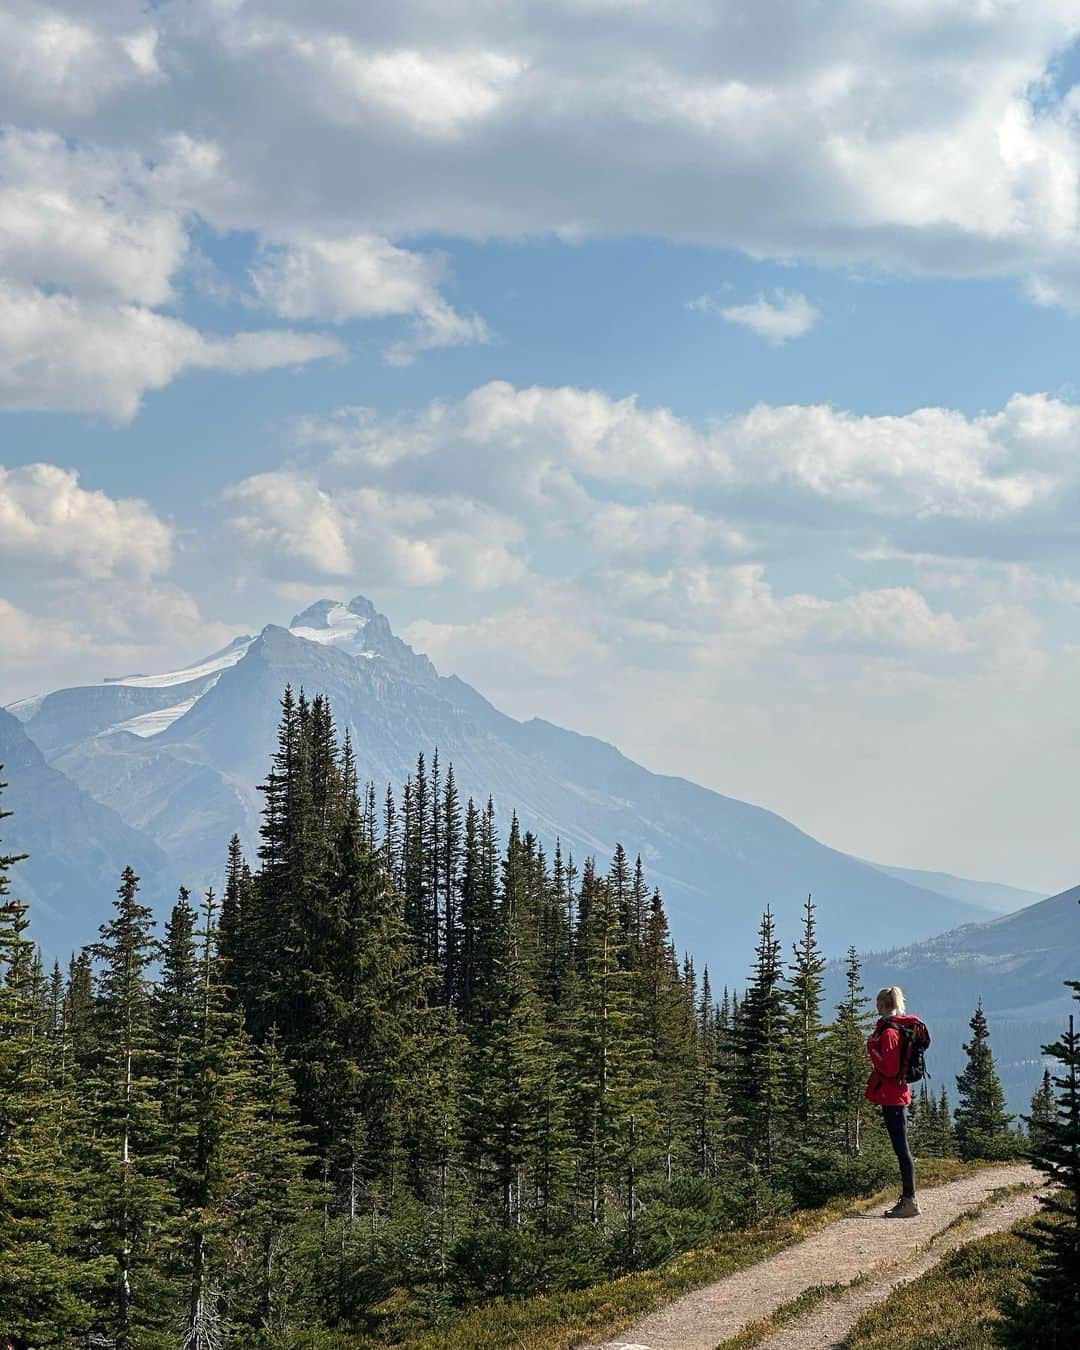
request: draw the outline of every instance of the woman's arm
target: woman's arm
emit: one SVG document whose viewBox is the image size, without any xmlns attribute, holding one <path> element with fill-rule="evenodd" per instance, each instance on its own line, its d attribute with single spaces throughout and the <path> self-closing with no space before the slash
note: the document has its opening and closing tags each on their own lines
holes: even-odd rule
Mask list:
<svg viewBox="0 0 1080 1350">
<path fill-rule="evenodd" d="M 900 1057 L 901 1035 L 894 1027 L 886 1027 L 879 1036 L 871 1037 L 866 1046 L 875 1069 L 885 1078 L 898 1079 L 900 1071 Z"/>
</svg>

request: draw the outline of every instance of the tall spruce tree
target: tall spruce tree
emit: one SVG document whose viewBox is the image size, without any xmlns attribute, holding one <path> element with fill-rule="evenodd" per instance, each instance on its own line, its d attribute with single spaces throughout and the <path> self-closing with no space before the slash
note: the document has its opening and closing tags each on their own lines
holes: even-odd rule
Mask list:
<svg viewBox="0 0 1080 1350">
<path fill-rule="evenodd" d="M 138 900 L 139 878 L 129 867 L 124 869 L 111 921 L 103 925 L 91 953 L 99 966 L 94 1005 L 94 1059 L 88 1083 L 95 1129 L 88 1149 L 98 1180 L 94 1221 L 102 1251 L 114 1260 L 116 1273 L 101 1311 L 103 1328 L 120 1350 L 170 1345 L 177 1293 L 170 1275 L 175 1234 L 172 1222 L 176 1206 L 170 1183 L 173 1164 L 169 1139 L 163 1123 L 159 1084 L 161 1062 L 149 968 L 160 953 L 151 910 Z"/>
<path fill-rule="evenodd" d="M 767 1178 L 772 1176 L 780 1146 L 784 1102 L 783 1071 L 785 1048 L 785 1005 L 779 942 L 771 910 L 767 908 L 761 921 L 753 968 L 742 1003 L 734 1042 L 735 1052 L 731 1098 L 732 1124 L 746 1160 L 759 1167 Z"/>
<path fill-rule="evenodd" d="M 825 1084 L 823 1039 L 825 1030 L 821 1017 L 823 979 L 826 963 L 817 941 L 815 907 L 809 894 L 804 906 L 802 936 L 794 948 L 786 985 L 787 1015 L 786 1055 L 784 1066 L 785 1109 L 796 1140 L 801 1144 L 810 1145 L 822 1140 L 824 1133 Z"/>
<path fill-rule="evenodd" d="M 649 1058 L 643 1066 L 657 1121 L 657 1141 L 665 1179 L 670 1183 L 703 1145 L 700 1132 L 712 1133 L 713 1120 L 707 1044 L 702 1049 L 703 1059 L 695 1062 L 695 1019 L 699 1011 L 691 1002 L 692 996 L 683 984 L 660 893 L 656 890 L 652 898 L 639 944 L 633 944 L 633 957 L 635 1004 Z M 711 1002 L 706 975 L 702 993 L 702 1038 L 709 1041 L 709 1015 L 706 1006 Z M 694 1120 L 695 1067 L 704 1075 L 700 1089 L 708 1100 L 699 1100 L 701 1114 Z"/>
<path fill-rule="evenodd" d="M 1051 1188 L 1039 1198 L 1045 1214 L 1031 1236 L 1041 1256 L 1030 1280 L 1030 1298 L 1007 1319 L 1003 1341 L 1017 1350 L 1057 1350 L 1080 1342 L 1080 1035 L 1073 1015 L 1058 1042 L 1042 1048 L 1060 1067 L 1051 1077 L 1057 1104 L 1052 1116 L 1047 1113 L 1032 1134 L 1032 1162 L 1045 1173 Z M 1080 982 L 1068 982 L 1079 1001 Z"/>
<path fill-rule="evenodd" d="M 637 1028 L 623 922 L 611 885 L 598 876 L 590 859 L 582 876 L 574 950 L 574 967 L 564 1025 L 569 1063 L 569 1120 L 579 1161 L 580 1186 L 590 1222 L 603 1230 L 610 1226 L 609 1195 L 632 1176 L 643 1152 L 655 1138 L 655 1122 L 646 1089 L 648 1050 Z M 631 1186 L 625 1208 L 633 1215 L 636 1194 Z"/>
<path fill-rule="evenodd" d="M 968 1059 L 964 1070 L 957 1077 L 958 1101 L 954 1116 L 954 1126 L 960 1155 L 963 1159 L 1009 1156 L 1017 1151 L 1017 1142 L 1010 1128 L 1013 1117 L 1005 1111 L 1004 1092 L 996 1070 L 989 1042 L 989 1028 L 980 1000 L 970 1022 L 972 1038 L 964 1047 Z"/>
<path fill-rule="evenodd" d="M 689 1136 L 692 1144 L 695 1171 L 702 1177 L 713 1177 L 718 1171 L 727 1143 L 727 1118 L 724 1074 L 727 1038 L 729 1033 L 730 1005 L 726 988 L 723 1004 L 719 1006 L 714 1002 L 707 968 L 703 973 L 702 986 L 698 1001 L 693 1041 L 694 1057 L 692 1099 Z"/>
<path fill-rule="evenodd" d="M 239 1344 L 287 1343 L 304 1315 L 305 1293 L 310 1293 L 316 1247 L 315 1221 L 321 1194 L 307 1177 L 312 1161 L 295 1108 L 293 1083 L 273 1031 L 255 1052 L 248 1109 L 232 1119 L 231 1136 L 223 1145 L 243 1159 L 231 1212 L 236 1233 L 234 1259 L 237 1269 L 229 1311 Z"/>
<path fill-rule="evenodd" d="M 1038 1149 L 1048 1137 L 1048 1128 L 1056 1124 L 1058 1111 L 1053 1079 L 1049 1068 L 1046 1068 L 1039 1086 L 1032 1098 L 1030 1106 L 1030 1114 L 1024 1118 L 1028 1126 L 1030 1142 L 1033 1149 Z"/>
<path fill-rule="evenodd" d="M 16 1346 L 68 1346 L 91 1329 L 95 1320 L 92 1296 L 107 1274 L 110 1263 L 96 1256 L 84 1261 L 78 1248 L 76 1206 L 82 1181 L 71 1156 L 73 1128 L 60 972 L 53 983 L 51 1030 L 42 1038 L 37 1022 L 33 949 L 27 935 L 28 907 L 11 896 L 8 873 L 26 855 L 0 854 L 0 1329 Z M 0 822 L 12 814 L 0 808 Z"/>
<path fill-rule="evenodd" d="M 849 1156 L 858 1156 L 862 1146 L 862 1129 L 866 1106 L 865 1093 L 868 1065 L 865 1043 L 872 1018 L 861 981 L 861 963 L 854 947 L 849 947 L 846 960 L 844 997 L 837 1007 L 835 1020 L 826 1037 L 826 1054 L 830 1065 L 831 1091 L 826 1098 L 826 1107 L 831 1118 L 834 1139 Z"/>
<path fill-rule="evenodd" d="M 537 1160 L 544 1058 L 547 1053 L 542 1013 L 525 968 L 514 918 L 506 911 L 502 917 L 491 981 L 485 991 L 482 1029 L 476 1039 L 470 1066 L 467 1111 L 468 1160 L 475 1171 L 477 1193 L 491 1198 L 502 1227 L 517 1227 L 525 1220 L 530 1199 L 529 1172 Z"/>
</svg>

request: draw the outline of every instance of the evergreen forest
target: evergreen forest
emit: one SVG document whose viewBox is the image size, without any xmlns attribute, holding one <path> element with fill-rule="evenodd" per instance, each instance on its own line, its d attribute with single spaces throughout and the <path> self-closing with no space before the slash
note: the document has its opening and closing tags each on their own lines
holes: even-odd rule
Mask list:
<svg viewBox="0 0 1080 1350">
<path fill-rule="evenodd" d="M 801 931 L 781 938 L 766 911 L 742 990 L 718 990 L 673 943 L 661 895 L 622 845 L 604 870 L 511 825 L 500 839 L 493 800 L 461 800 L 452 767 L 422 756 L 401 791 L 365 783 L 348 735 L 339 740 L 328 702 L 286 689 L 267 779 L 257 857 L 229 842 L 221 893 L 180 894 L 160 932 L 128 868 L 98 940 L 64 966 L 43 964 L 17 886 L 19 856 L 0 859 L 0 1347 L 91 1346 L 146 1350 L 405 1344 L 414 1331 L 446 1325 L 479 1300 L 573 1289 L 654 1265 L 722 1230 L 874 1189 L 895 1175 L 895 1160 L 864 1092 L 871 1011 L 855 950 L 848 953 L 843 1001 L 826 1008 L 813 900 L 807 897 Z M 1036 1144 L 1065 1175 L 1077 1148 L 1048 1074 L 1024 1135 L 1007 1115 L 979 1007 L 954 1117 L 944 1087 L 923 1084 L 912 1109 L 913 1144 L 919 1156 L 1011 1157 Z M 1067 1205 L 1045 1240 L 1067 1254 Z"/>
</svg>

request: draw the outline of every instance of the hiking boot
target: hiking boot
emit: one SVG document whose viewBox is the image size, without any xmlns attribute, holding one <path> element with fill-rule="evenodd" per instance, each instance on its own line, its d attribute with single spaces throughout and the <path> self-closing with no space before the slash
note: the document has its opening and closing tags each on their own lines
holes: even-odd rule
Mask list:
<svg viewBox="0 0 1080 1350">
<path fill-rule="evenodd" d="M 921 1213 L 917 1200 L 913 1197 L 902 1196 L 892 1208 L 885 1211 L 884 1218 L 911 1218 L 918 1217 Z"/>
</svg>

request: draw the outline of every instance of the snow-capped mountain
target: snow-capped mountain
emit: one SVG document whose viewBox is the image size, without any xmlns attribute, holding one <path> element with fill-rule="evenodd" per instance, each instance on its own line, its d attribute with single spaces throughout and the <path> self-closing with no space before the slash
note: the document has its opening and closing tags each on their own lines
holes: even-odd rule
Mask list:
<svg viewBox="0 0 1080 1350">
<path fill-rule="evenodd" d="M 617 840 L 643 857 L 650 876 L 664 890 L 677 940 L 721 981 L 743 979 L 762 907 L 772 904 L 785 937 L 793 937 L 797 911 L 809 890 L 819 902 L 823 939 L 832 952 L 854 943 L 866 950 L 895 946 L 898 933 L 920 938 L 986 915 L 979 907 L 886 873 L 817 842 L 777 815 L 679 779 L 651 773 L 603 742 L 536 719 L 523 723 L 504 715 L 457 677 L 440 676 L 430 661 L 403 643 L 367 599 L 322 600 L 295 616 L 288 628 L 271 625 L 182 670 L 156 675 L 132 675 L 24 701 L 9 709 L 52 765 L 167 855 L 166 878 L 154 889 L 201 885 L 219 876 L 226 841 L 235 829 L 251 848 L 257 839 L 259 794 L 273 740 L 284 684 L 329 696 L 339 728 L 350 727 L 362 773 L 379 785 L 399 785 L 415 766 L 417 752 L 438 749 L 444 765 L 452 760 L 462 794 L 493 795 L 504 823 L 512 810 L 550 846 L 558 835 L 579 859 L 590 852 L 605 862 Z M 21 811 L 18 776 L 10 774 L 9 804 Z M 38 858 L 32 866 L 47 870 L 51 861 Z"/>
</svg>

